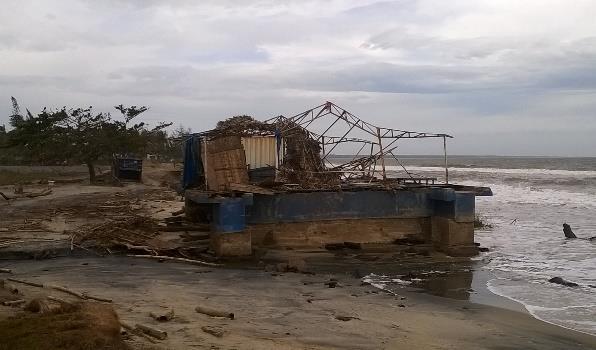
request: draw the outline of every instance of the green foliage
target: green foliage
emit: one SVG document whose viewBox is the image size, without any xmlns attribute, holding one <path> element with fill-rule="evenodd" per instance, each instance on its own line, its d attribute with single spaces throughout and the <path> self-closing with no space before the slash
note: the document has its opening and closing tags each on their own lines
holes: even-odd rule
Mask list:
<svg viewBox="0 0 596 350">
<path fill-rule="evenodd" d="M 109 113 L 95 112 L 92 107 L 82 108 L 69 108 L 64 107 L 58 110 L 51 110 L 44 108 L 39 114 L 34 115 L 27 110 L 27 116 L 22 116 L 17 100 L 12 97 L 13 113 L 10 117 L 10 124 L 13 129 L 9 132 L 0 133 L 0 145 L 13 150 L 18 150 L 20 158 L 34 164 L 46 165 L 51 164 L 65 164 L 82 163 L 87 164 L 92 181 L 94 177 L 94 164 L 101 161 L 108 162 L 115 155 L 133 155 L 142 156 L 150 150 L 156 153 L 167 144 L 167 134 L 164 129 L 172 124 L 161 123 L 150 130 L 144 122 L 132 124 L 133 120 L 149 109 L 144 106 L 139 107 L 135 106 L 127 107 L 120 105 L 114 107 L 121 113 L 122 120 L 114 119 Z"/>
</svg>

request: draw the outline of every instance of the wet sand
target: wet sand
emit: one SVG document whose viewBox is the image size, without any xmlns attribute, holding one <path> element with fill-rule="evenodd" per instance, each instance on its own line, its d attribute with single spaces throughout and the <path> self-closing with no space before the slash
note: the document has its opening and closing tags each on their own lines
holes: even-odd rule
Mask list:
<svg viewBox="0 0 596 350">
<path fill-rule="evenodd" d="M 596 338 L 539 321 L 524 312 L 421 293 L 419 289 L 409 288 L 394 290 L 394 295 L 362 283 L 354 266 L 366 266 L 349 257 L 336 257 L 322 254 L 321 264 L 313 267 L 317 274 L 267 272 L 262 269 L 205 268 L 179 263 L 162 263 L 150 260 L 119 257 L 95 258 L 63 258 L 40 261 L 1 261 L 0 265 L 14 269 L 13 277 L 32 281 L 56 284 L 114 300 L 114 306 L 121 319 L 131 324 L 140 323 L 152 325 L 168 332 L 168 338 L 155 346 L 138 337 L 131 343 L 135 348 L 182 349 L 521 349 L 596 349 Z M 199 305 L 235 312 L 235 320 L 208 317 L 195 312 L 194 308 Z M 177 316 L 169 322 L 159 323 L 149 317 L 149 312 L 166 311 L 172 308 Z M 220 326 L 226 333 L 220 338 L 202 332 L 201 326 Z M 41 292 L 39 288 L 22 286 L 25 295 Z M 12 309 L 0 305 L 0 317 L 7 316 Z M 339 284 L 333 289 L 327 285 L 332 278 Z M 64 298 L 69 296 L 53 291 L 52 295 Z M 455 261 L 442 263 L 459 265 Z M 308 260 L 309 267 L 316 263 Z"/>
</svg>

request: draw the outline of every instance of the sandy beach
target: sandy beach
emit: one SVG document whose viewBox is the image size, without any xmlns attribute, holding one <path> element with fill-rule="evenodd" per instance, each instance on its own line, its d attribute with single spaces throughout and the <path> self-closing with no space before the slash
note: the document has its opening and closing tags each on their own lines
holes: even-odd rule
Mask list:
<svg viewBox="0 0 596 350">
<path fill-rule="evenodd" d="M 110 257 L 106 258 L 62 258 L 40 262 L 34 261 L 2 262 L 14 270 L 13 277 L 29 281 L 58 284 L 114 300 L 114 306 L 121 320 L 132 324 L 141 323 L 149 324 L 168 332 L 168 338 L 158 344 L 150 344 L 137 339 L 130 343 L 133 348 L 177 349 L 541 349 L 588 349 L 596 347 L 595 337 L 551 325 L 533 318 L 524 312 L 429 295 L 411 288 L 401 289 L 395 295 L 384 292 L 348 274 L 310 274 L 269 272 L 253 269 L 210 269 L 177 263 L 163 263 L 132 258 Z M 206 316 L 193 311 L 199 305 L 234 312 L 234 320 Z M 174 309 L 176 317 L 168 322 L 159 323 L 148 316 L 150 312 L 163 312 Z M 215 337 L 202 331 L 203 326 L 217 327 L 225 331 L 222 338 Z M 25 294 L 41 292 L 39 288 L 22 286 Z M 10 308 L 2 307 L 1 317 L 6 317 Z M 335 288 L 328 287 L 329 280 L 337 281 Z"/>
<path fill-rule="evenodd" d="M 109 215 L 119 215 L 123 209 L 156 217 L 166 216 L 183 205 L 173 192 L 160 187 L 137 185 L 119 188 L 73 185 L 59 185 L 50 196 L 16 201 L 2 206 L 7 227 L 20 228 L 2 233 L 9 242 L 22 242 L 3 247 L 0 267 L 13 271 L 0 277 L 66 287 L 75 291 L 113 300 L 113 307 L 121 321 L 130 324 L 144 324 L 167 331 L 167 338 L 153 343 L 142 337 L 124 334 L 125 343 L 132 349 L 587 349 L 596 348 L 596 337 L 556 326 L 533 318 L 521 305 L 492 294 L 486 287 L 487 276 L 480 267 L 481 259 L 455 258 L 434 252 L 424 245 L 362 245 L 362 249 L 332 251 L 324 250 L 256 250 L 251 258 L 220 260 L 224 267 L 204 267 L 182 263 L 151 260 L 114 255 L 99 257 L 91 251 L 80 249 L 70 250 L 70 239 L 64 230 L 72 230 L 87 222 L 101 223 Z M 29 300 L 50 295 L 74 302 L 78 298 L 58 291 L 18 284 L 21 297 Z M 234 313 L 235 319 L 216 318 L 195 312 L 198 305 Z M 24 313 L 18 307 L 0 306 L 0 320 Z M 150 317 L 150 313 L 166 313 L 173 310 L 175 317 L 167 322 L 159 322 Z M 203 327 L 213 327 L 222 334 L 220 338 L 204 331 Z M 290 261 L 300 272 L 287 272 L 283 267 Z M 401 276 L 387 285 L 387 290 L 380 289 L 383 279 L 390 279 Z M 34 222 L 33 228 L 21 229 L 26 222 Z"/>
</svg>

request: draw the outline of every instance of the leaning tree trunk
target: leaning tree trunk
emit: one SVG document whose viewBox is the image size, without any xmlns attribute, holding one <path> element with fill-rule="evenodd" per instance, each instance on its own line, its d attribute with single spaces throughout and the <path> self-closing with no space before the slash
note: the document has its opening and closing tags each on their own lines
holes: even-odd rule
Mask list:
<svg viewBox="0 0 596 350">
<path fill-rule="evenodd" d="M 94 165 L 92 161 L 87 161 L 86 164 L 88 168 L 89 174 L 90 183 L 94 183 L 96 179 L 96 177 Z"/>
</svg>

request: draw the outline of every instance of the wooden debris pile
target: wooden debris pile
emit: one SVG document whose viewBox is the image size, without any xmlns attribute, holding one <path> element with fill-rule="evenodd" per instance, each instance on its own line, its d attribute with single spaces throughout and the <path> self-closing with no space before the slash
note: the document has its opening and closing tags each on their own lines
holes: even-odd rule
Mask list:
<svg viewBox="0 0 596 350">
<path fill-rule="evenodd" d="M 4 231 L 9 232 L 41 232 L 46 231 L 46 227 L 44 226 L 43 219 L 39 219 L 35 218 L 36 219 L 25 219 L 21 222 L 9 224 L 8 226 L 0 230 L 0 232 Z"/>
<path fill-rule="evenodd" d="M 137 215 L 133 215 L 124 219 L 111 220 L 97 225 L 86 225 L 71 233 L 71 242 L 75 245 L 80 245 L 86 242 L 93 242 L 94 245 L 108 248 L 116 246 L 124 246 L 131 249 L 137 246 L 144 246 L 147 242 L 156 236 L 158 227 L 156 220 L 143 216 Z"/>
<path fill-rule="evenodd" d="M 204 224 L 194 224 L 186 221 L 184 217 L 174 216 L 167 218 L 163 222 L 149 217 L 138 215 L 133 215 L 124 219 L 112 220 L 96 225 L 87 225 L 71 233 L 71 248 L 80 248 L 86 250 L 92 249 L 110 254 L 120 253 L 136 257 L 155 258 L 161 261 L 172 260 L 210 266 L 219 266 L 213 263 L 216 259 L 209 247 L 209 226 Z"/>
<path fill-rule="evenodd" d="M 48 188 L 41 191 L 35 192 L 23 192 L 21 187 L 21 190 L 15 190 L 15 194 L 13 195 L 8 195 L 2 192 L 0 192 L 0 197 L 1 197 L 7 201 L 13 200 L 21 198 L 35 198 L 37 197 L 50 195 L 52 193 L 52 189 Z"/>
<path fill-rule="evenodd" d="M 285 145 L 285 153 L 283 161 L 280 167 L 280 178 L 282 182 L 299 184 L 301 188 L 310 189 L 330 188 L 340 184 L 340 177 L 338 173 L 328 172 L 321 155 L 321 145 L 319 141 L 315 140 L 307 130 L 298 125 L 293 122 L 285 120 L 279 129 L 287 131 L 282 132 Z"/>
<path fill-rule="evenodd" d="M 215 129 L 210 132 L 210 136 L 245 136 L 268 135 L 274 134 L 276 129 L 275 125 L 259 121 L 250 116 L 243 115 L 241 116 L 235 116 L 218 122 Z"/>
</svg>

